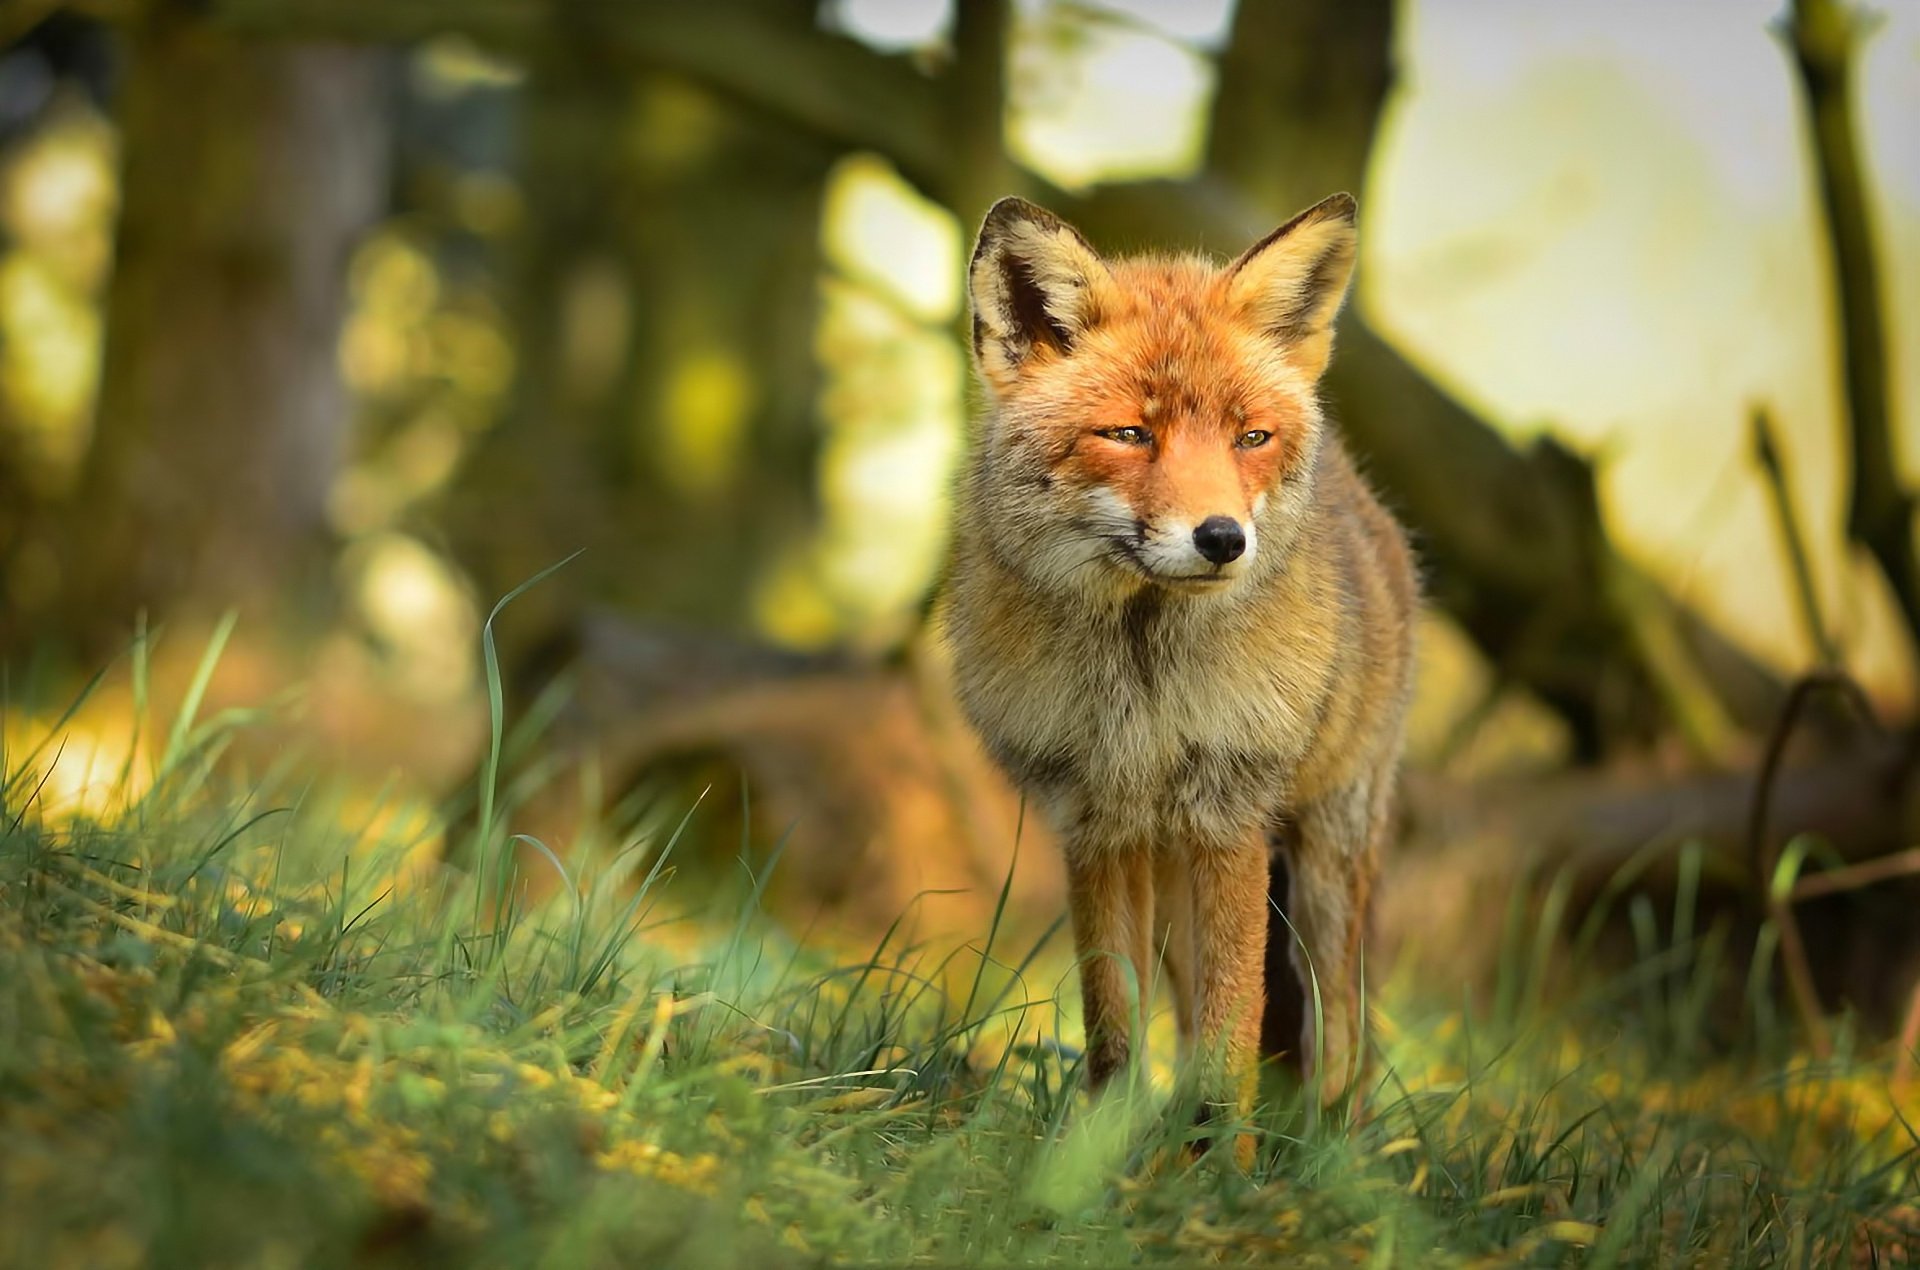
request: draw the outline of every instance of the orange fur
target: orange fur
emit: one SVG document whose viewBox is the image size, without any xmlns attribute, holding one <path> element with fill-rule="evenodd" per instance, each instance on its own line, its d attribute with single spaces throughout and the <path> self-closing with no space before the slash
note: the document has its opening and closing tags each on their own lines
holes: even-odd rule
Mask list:
<svg viewBox="0 0 1920 1270">
<path fill-rule="evenodd" d="M 1360 967 L 1372 871 L 1389 819 L 1410 677 L 1417 585 L 1405 537 L 1368 489 L 1323 417 L 1316 391 L 1354 259 L 1353 201 L 1338 195 L 1298 216 L 1224 268 L 1194 257 L 1104 261 L 1075 231 L 1039 208 L 1008 199 L 988 214 L 970 272 L 975 360 L 989 403 L 960 491 L 952 565 L 939 610 L 963 707 L 997 760 L 1052 820 L 1066 852 L 1093 1083 L 1102 1084 L 1139 1055 L 1132 1026 L 1159 955 L 1207 1098 L 1245 1105 L 1259 1052 L 1267 939 L 1293 940 L 1287 922 L 1269 921 L 1268 864 L 1279 824 L 1293 821 L 1289 896 L 1277 897 L 1299 939 L 1293 962 L 1318 985 L 1324 1029 L 1299 1045 L 1326 1099 L 1341 1093 L 1358 1067 L 1361 1035 Z"/>
</svg>

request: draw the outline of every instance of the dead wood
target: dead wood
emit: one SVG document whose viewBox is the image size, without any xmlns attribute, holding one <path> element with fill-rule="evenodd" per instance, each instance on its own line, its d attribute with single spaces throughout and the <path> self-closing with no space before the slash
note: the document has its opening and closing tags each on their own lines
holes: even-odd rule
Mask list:
<svg viewBox="0 0 1920 1270">
<path fill-rule="evenodd" d="M 830 913 L 840 926 L 878 933 L 929 888 L 960 892 L 921 903 L 922 930 L 977 931 L 1011 862 L 1020 805 L 960 720 L 932 650 L 885 664 L 787 654 L 603 619 L 587 625 L 573 649 L 581 684 L 565 720 L 564 749 L 578 757 L 599 755 L 607 807 L 647 771 L 693 755 L 745 773 L 761 842 L 792 832 L 774 891 L 776 909 L 798 926 Z M 1465 782 L 1416 771 L 1405 778 L 1403 838 L 1384 868 L 1379 893 L 1379 957 L 1413 956 L 1442 970 L 1450 986 L 1491 982 L 1501 956 L 1500 933 L 1509 896 L 1567 873 L 1577 916 L 1618 880 L 1670 897 L 1681 847 L 1694 842 L 1702 852 L 1703 904 L 1737 917 L 1749 893 L 1755 771 L 1673 773 L 1618 766 Z M 1767 836 L 1813 835 L 1832 849 L 1819 860 L 1866 867 L 1920 838 L 1913 750 L 1904 738 L 1861 734 L 1839 741 L 1818 732 L 1782 742 L 1768 783 Z M 1910 974 L 1920 970 L 1920 933 L 1900 914 L 1901 883 L 1846 896 L 1810 868 L 1799 915 L 1816 1001 L 1853 1004 L 1891 1029 L 1900 1015 Z M 1015 880 L 1016 908 L 1049 921 L 1060 905 L 1059 870 L 1042 828 L 1029 816 Z M 544 799 L 542 815 L 578 820 L 578 804 Z"/>
</svg>

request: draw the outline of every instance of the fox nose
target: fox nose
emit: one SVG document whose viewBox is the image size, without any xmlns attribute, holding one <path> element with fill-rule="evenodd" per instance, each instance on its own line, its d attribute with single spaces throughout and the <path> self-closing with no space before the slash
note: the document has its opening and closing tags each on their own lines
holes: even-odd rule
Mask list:
<svg viewBox="0 0 1920 1270">
<path fill-rule="evenodd" d="M 1217 565 L 1224 565 L 1240 557 L 1245 552 L 1246 538 L 1240 524 L 1231 517 L 1216 515 L 1205 519 L 1194 530 L 1195 547 L 1205 559 Z"/>
</svg>

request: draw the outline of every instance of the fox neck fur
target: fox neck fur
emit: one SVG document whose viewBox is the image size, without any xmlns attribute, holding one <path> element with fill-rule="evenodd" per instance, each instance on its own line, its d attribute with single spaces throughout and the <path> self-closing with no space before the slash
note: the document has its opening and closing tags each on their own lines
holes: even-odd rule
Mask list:
<svg viewBox="0 0 1920 1270">
<path fill-rule="evenodd" d="M 957 522 L 954 560 L 940 618 L 953 650 L 960 701 L 996 760 L 1057 825 L 1069 850 L 1231 843 L 1277 823 L 1289 809 L 1391 757 L 1399 741 L 1384 719 L 1369 719 L 1351 670 L 1401 664 L 1413 589 L 1405 541 L 1365 485 L 1337 438 L 1324 437 L 1306 467 L 1260 519 L 1263 561 L 1226 594 L 1187 594 L 1123 575 L 1100 587 L 1054 588 L 1035 580 L 1048 566 L 1014 525 L 998 522 L 985 455 L 975 463 Z M 1362 560 L 1383 562 L 1390 585 L 1354 585 L 1348 573 Z M 1381 715 L 1400 714 L 1405 685 L 1392 689 Z"/>
</svg>

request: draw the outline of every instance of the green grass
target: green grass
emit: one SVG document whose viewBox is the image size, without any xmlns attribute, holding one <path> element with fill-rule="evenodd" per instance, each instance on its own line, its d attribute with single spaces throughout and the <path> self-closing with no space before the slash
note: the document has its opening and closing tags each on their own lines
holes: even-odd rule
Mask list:
<svg viewBox="0 0 1920 1270">
<path fill-rule="evenodd" d="M 1633 975 L 1549 1002 L 1539 972 L 1553 942 L 1515 920 L 1513 972 L 1484 1012 L 1386 985 L 1366 1117 L 1310 1119 L 1284 1094 L 1258 1111 L 1259 1161 L 1250 1174 L 1180 1150 L 1193 1108 L 1177 1089 L 1088 1105 L 1073 1047 L 1068 969 L 1057 938 L 982 932 L 990 957 L 939 958 L 890 932 L 863 958 L 797 946 L 758 909 L 769 861 L 745 868 L 728 908 L 677 921 L 672 878 L 681 822 L 589 859 L 513 836 L 513 800 L 487 793 L 471 873 L 422 858 L 440 827 L 419 809 L 358 799 L 292 761 L 245 779 L 224 756 L 253 715 L 196 719 L 204 676 L 181 714 L 73 809 L 44 784 L 70 722 L 47 718 L 0 760 L 0 1264 L 25 1266 L 814 1264 L 822 1261 L 1457 1265 L 1498 1264 L 1896 1265 L 1919 1255 L 1914 1104 L 1887 1094 L 1884 1060 L 1808 1065 L 1761 1019 L 1709 1044 L 1707 977 L 1732 972 L 1725 936 L 1623 897 L 1647 960 Z M 144 709 L 144 662 L 135 650 L 135 701 Z"/>
</svg>

